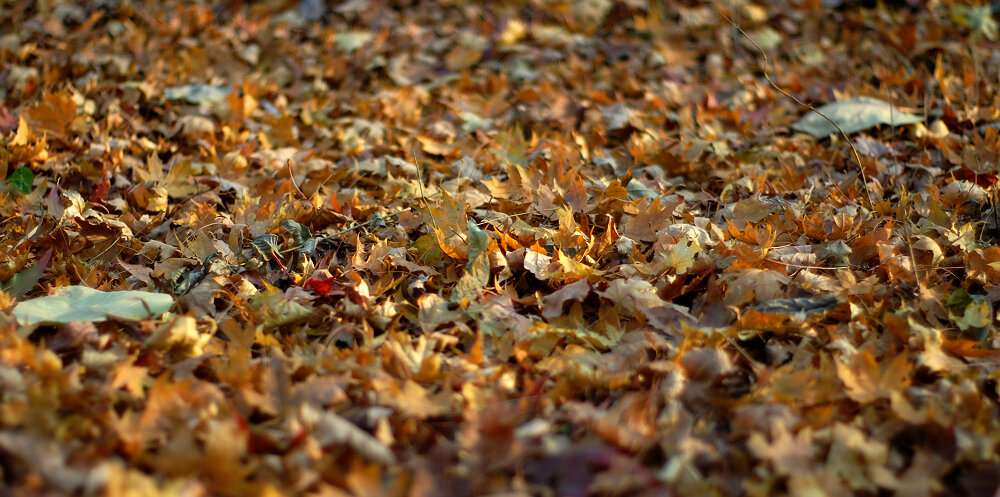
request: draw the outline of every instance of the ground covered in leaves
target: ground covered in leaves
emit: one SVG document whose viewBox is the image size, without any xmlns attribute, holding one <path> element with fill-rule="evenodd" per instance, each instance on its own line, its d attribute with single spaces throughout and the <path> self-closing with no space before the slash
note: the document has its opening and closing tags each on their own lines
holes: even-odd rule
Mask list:
<svg viewBox="0 0 1000 497">
<path fill-rule="evenodd" d="M 0 280 L 0 476 L 6 495 L 336 496 L 539 495 L 995 495 L 1000 477 L 996 314 L 1000 279 L 1000 215 L 992 208 L 1000 154 L 997 26 L 990 6 L 954 1 L 641 2 L 624 0 L 491 2 L 319 1 L 86 3 L 0 1 Z M 803 105 L 825 106 L 843 134 Z"/>
</svg>

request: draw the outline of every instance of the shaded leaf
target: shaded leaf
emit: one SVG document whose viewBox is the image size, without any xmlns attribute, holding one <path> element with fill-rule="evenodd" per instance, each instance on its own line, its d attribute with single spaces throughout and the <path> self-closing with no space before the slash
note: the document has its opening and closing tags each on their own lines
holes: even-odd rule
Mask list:
<svg viewBox="0 0 1000 497">
<path fill-rule="evenodd" d="M 30 267 L 18 273 L 2 285 L 1 289 L 17 299 L 29 292 L 37 283 L 42 276 L 51 258 L 53 249 L 49 248 L 37 262 Z"/>
<path fill-rule="evenodd" d="M 290 219 L 286 219 L 280 222 L 281 227 L 291 234 L 296 245 L 296 250 L 300 253 L 307 254 L 311 254 L 315 251 L 317 240 L 312 234 L 308 227 L 302 225 Z"/>
<path fill-rule="evenodd" d="M 467 270 L 471 266 L 473 262 L 480 254 L 484 254 L 488 248 L 489 244 L 489 237 L 485 231 L 480 228 L 471 220 L 468 221 L 469 239 L 469 261 L 466 266 Z"/>
<path fill-rule="evenodd" d="M 13 311 L 14 316 L 24 326 L 47 323 L 65 323 L 73 321 L 105 321 L 110 317 L 131 320 L 145 319 L 158 316 L 168 310 L 174 303 L 173 297 L 165 294 L 137 291 L 123 291 L 105 292 L 81 286 L 72 286 L 59 289 L 54 295 L 36 298 L 18 304 Z"/>
<path fill-rule="evenodd" d="M 27 167 L 20 167 L 15 169 L 6 180 L 13 188 L 23 194 L 30 194 L 33 186 L 34 176 L 31 170 Z"/>
</svg>

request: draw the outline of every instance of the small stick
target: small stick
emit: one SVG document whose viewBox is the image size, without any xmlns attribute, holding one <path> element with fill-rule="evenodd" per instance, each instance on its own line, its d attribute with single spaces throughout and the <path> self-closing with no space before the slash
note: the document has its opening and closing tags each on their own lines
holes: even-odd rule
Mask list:
<svg viewBox="0 0 1000 497">
<path fill-rule="evenodd" d="M 426 201 L 426 199 L 422 184 L 423 182 L 421 170 L 416 158 L 414 149 L 411 149 L 411 157 L 417 170 L 418 180 L 418 187 L 420 191 L 420 202 L 427 211 L 430 218 L 431 223 L 435 230 L 440 231 L 436 223 L 436 221 Z"/>
<path fill-rule="evenodd" d="M 278 254 L 272 251 L 271 255 L 273 259 L 284 273 L 287 276 L 291 279 L 293 279 L 289 272 L 278 256 Z"/>
<path fill-rule="evenodd" d="M 347 233 L 356 229 L 370 225 L 376 222 L 378 220 L 371 220 L 364 223 L 358 224 L 349 228 L 344 229 L 335 233 L 319 235 L 325 239 L 330 239 Z M 412 209 L 408 207 L 397 212 L 396 213 L 388 214 L 387 217 L 397 216 Z M 293 247 L 290 251 L 298 247 Z"/>
<path fill-rule="evenodd" d="M 919 271 L 913 247 L 912 238 L 913 235 L 911 231 L 910 222 L 910 206 L 909 195 L 907 194 L 905 198 L 906 202 L 904 217 L 901 221 L 903 225 L 912 268 L 914 275 L 915 283 L 920 289 L 922 280 Z"/>
<path fill-rule="evenodd" d="M 309 197 L 304 194 L 297 184 L 294 178 L 293 173 L 291 168 L 290 159 L 286 160 L 286 164 L 291 182 L 300 195 L 307 201 L 310 201 Z"/>
</svg>

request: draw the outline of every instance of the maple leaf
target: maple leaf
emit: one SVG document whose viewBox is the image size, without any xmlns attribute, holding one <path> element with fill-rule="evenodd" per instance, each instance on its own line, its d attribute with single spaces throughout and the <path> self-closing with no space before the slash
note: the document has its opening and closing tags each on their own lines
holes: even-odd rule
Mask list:
<svg viewBox="0 0 1000 497">
<path fill-rule="evenodd" d="M 32 127 L 41 132 L 46 133 L 58 138 L 64 138 L 70 125 L 76 117 L 76 104 L 72 95 L 64 93 L 49 93 L 43 96 L 43 100 L 26 113 L 27 120 Z"/>
<path fill-rule="evenodd" d="M 490 273 L 489 255 L 481 253 L 475 259 L 471 260 L 464 273 L 457 283 L 451 294 L 450 300 L 457 303 L 461 302 L 466 303 L 478 296 L 479 291 L 485 287 L 489 281 Z"/>
<path fill-rule="evenodd" d="M 658 198 L 653 200 L 644 198 L 637 201 L 634 206 L 626 210 L 634 213 L 622 222 L 619 229 L 621 234 L 635 240 L 646 241 L 653 241 L 657 232 L 664 228 L 672 222 L 674 211 L 685 202 L 681 199 L 664 201 Z"/>
<path fill-rule="evenodd" d="M 766 460 L 771 463 L 778 474 L 787 475 L 801 474 L 809 471 L 813 464 L 812 460 L 816 450 L 813 440 L 813 432 L 811 428 L 807 427 L 800 429 L 797 433 L 793 433 L 785 423 L 776 420 L 771 426 L 771 441 L 767 440 L 764 435 L 758 432 L 751 433 L 747 443 L 748 448 L 755 456 Z"/>
<path fill-rule="evenodd" d="M 836 361 L 837 375 L 846 387 L 848 396 L 853 400 L 861 404 L 867 404 L 880 399 L 888 398 L 895 392 L 902 391 L 909 383 L 912 366 L 909 356 L 904 353 L 898 354 L 889 361 L 881 363 L 868 351 L 858 351 L 853 357 L 849 364 L 843 361 Z"/>
<path fill-rule="evenodd" d="M 790 283 L 790 278 L 781 272 L 769 270 L 749 268 L 727 272 L 722 280 L 728 283 L 725 299 L 728 305 L 738 305 L 749 302 L 755 299 L 760 302 L 776 299 L 784 294 L 783 286 Z"/>
<path fill-rule="evenodd" d="M 925 450 L 918 450 L 908 468 L 893 481 L 887 482 L 887 486 L 895 490 L 895 495 L 904 496 L 931 497 L 944 489 L 939 477 L 946 467 L 944 462 L 937 455 Z"/>
<path fill-rule="evenodd" d="M 113 368 L 112 379 L 111 384 L 112 388 L 119 388 L 124 387 L 128 392 L 137 397 L 141 397 L 144 392 L 144 388 L 146 381 L 150 378 L 148 367 L 134 366 L 135 357 L 133 356 L 130 360 L 117 363 Z"/>
<path fill-rule="evenodd" d="M 199 332 L 195 318 L 190 316 L 174 316 L 160 326 L 154 333 L 149 336 L 144 344 L 144 348 L 165 349 L 174 351 L 186 357 L 202 355 L 205 346 L 211 338 L 211 334 L 203 334 Z"/>
<path fill-rule="evenodd" d="M 825 472 L 836 474 L 845 480 L 853 491 L 877 491 L 877 482 L 884 482 L 893 478 L 891 471 L 887 466 L 890 450 L 888 444 L 868 436 L 861 429 L 841 423 L 835 423 L 832 428 L 831 447 L 826 459 Z"/>
<path fill-rule="evenodd" d="M 238 492 L 242 486 L 243 479 L 254 469 L 244 463 L 243 459 L 247 454 L 247 448 L 248 434 L 235 420 L 231 419 L 209 421 L 204 441 L 204 460 L 207 464 L 203 465 L 202 469 L 213 482 L 215 487 L 225 492 Z"/>
<path fill-rule="evenodd" d="M 647 446 L 650 442 L 650 437 L 655 430 L 655 423 L 651 417 L 647 398 L 640 395 L 632 395 L 616 404 L 613 411 L 597 409 L 590 405 L 579 403 L 572 403 L 566 406 L 574 420 L 579 423 L 588 425 L 606 440 L 626 450 L 637 451 Z"/>
<path fill-rule="evenodd" d="M 303 288 L 324 296 L 328 294 L 333 287 L 333 282 L 332 284 L 333 277 L 323 277 L 314 275 L 307 280 L 302 284 Z"/>
</svg>

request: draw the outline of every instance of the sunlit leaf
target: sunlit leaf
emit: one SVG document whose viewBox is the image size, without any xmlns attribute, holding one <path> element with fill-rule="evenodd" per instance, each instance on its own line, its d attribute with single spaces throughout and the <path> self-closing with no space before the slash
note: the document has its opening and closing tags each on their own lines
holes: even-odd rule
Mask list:
<svg viewBox="0 0 1000 497">
<path fill-rule="evenodd" d="M 142 346 L 148 348 L 178 351 L 189 357 L 201 355 L 205 345 L 211 338 L 210 334 L 200 334 L 195 319 L 190 316 L 174 316 L 173 319 L 166 319 L 146 340 Z"/>
<path fill-rule="evenodd" d="M 33 131 L 61 137 L 65 135 L 77 115 L 77 105 L 71 94 L 63 92 L 46 93 L 42 100 L 27 112 L 27 120 Z"/>
<path fill-rule="evenodd" d="M 956 6 L 952 8 L 951 17 L 955 23 L 975 33 L 980 34 L 990 40 L 996 40 L 998 36 L 998 25 L 993 16 L 995 9 L 989 4 L 974 6 Z"/>
<path fill-rule="evenodd" d="M 959 316 L 955 317 L 955 324 L 963 331 L 969 331 L 974 333 L 979 340 L 983 339 L 988 331 L 988 327 L 993 322 L 994 317 L 991 303 L 984 295 L 972 295 Z"/>
<path fill-rule="evenodd" d="M 344 31 L 336 34 L 333 38 L 333 42 L 338 49 L 345 52 L 353 52 L 368 44 L 374 37 L 373 33 L 365 31 Z"/>
<path fill-rule="evenodd" d="M 486 254 L 482 253 L 468 262 L 464 273 L 456 285 L 452 292 L 450 300 L 454 303 L 466 302 L 478 296 L 479 291 L 486 286 L 489 281 L 490 271 L 489 259 Z"/>
</svg>

